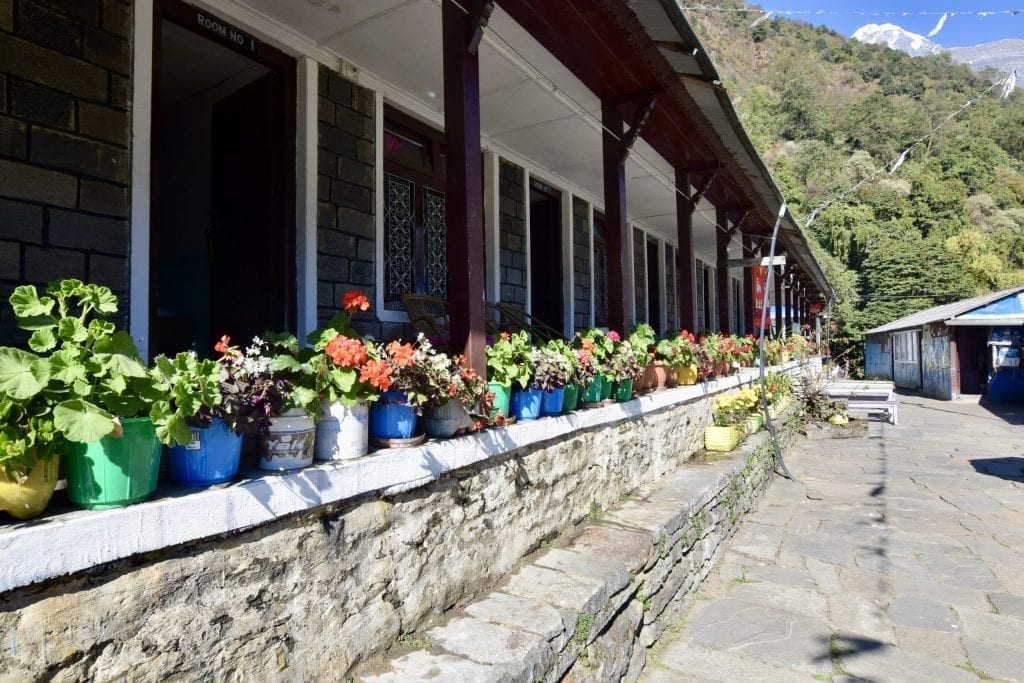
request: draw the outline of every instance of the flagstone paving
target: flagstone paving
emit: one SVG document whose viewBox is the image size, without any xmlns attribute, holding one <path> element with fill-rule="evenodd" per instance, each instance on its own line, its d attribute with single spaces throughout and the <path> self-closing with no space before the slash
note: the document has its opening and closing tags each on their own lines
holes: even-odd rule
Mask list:
<svg viewBox="0 0 1024 683">
<path fill-rule="evenodd" d="M 938 401 L 907 395 L 900 397 L 900 426 L 872 420 L 867 435 L 857 439 L 805 440 L 797 444 L 786 461 L 800 483 L 777 478 L 728 545 L 720 565 L 701 590 L 684 620 L 654 646 L 642 679 L 651 683 L 690 680 L 725 681 L 971 681 L 982 679 L 1024 681 L 1024 407 L 980 405 L 976 400 Z"/>
</svg>

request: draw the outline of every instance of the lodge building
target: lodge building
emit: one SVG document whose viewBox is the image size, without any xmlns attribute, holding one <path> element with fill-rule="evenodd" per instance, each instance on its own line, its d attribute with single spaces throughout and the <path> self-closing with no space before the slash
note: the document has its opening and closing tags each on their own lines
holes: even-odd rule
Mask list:
<svg viewBox="0 0 1024 683">
<path fill-rule="evenodd" d="M 453 337 L 479 359 L 484 301 L 511 303 L 566 334 L 591 325 L 621 329 L 638 320 L 660 329 L 752 331 L 751 262 L 766 251 L 782 198 L 745 133 L 709 58 L 675 1 L 411 0 L 293 2 L 284 0 L 37 0 L 0 6 L 0 295 L 19 284 L 72 276 L 108 285 L 122 298 L 125 320 L 139 347 L 149 354 L 208 346 L 225 331 L 242 338 L 267 328 L 305 332 L 336 311 L 344 290 L 364 289 L 375 304 L 369 331 L 385 337 L 409 333 L 402 294 L 424 293 L 448 301 Z M 794 322 L 805 322 L 830 289 L 796 222 L 783 211 L 778 251 L 788 258 L 776 303 Z M 0 341 L 19 340 L 10 317 L 0 320 Z"/>
</svg>

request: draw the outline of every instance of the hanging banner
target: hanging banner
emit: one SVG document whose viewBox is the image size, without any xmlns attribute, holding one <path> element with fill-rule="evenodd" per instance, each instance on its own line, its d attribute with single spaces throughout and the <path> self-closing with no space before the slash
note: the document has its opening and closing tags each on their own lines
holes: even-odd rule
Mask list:
<svg viewBox="0 0 1024 683">
<path fill-rule="evenodd" d="M 754 310 L 754 325 L 758 330 L 759 335 L 763 334 L 763 328 L 758 328 L 761 324 L 764 299 L 768 284 L 768 280 L 769 270 L 767 266 L 756 266 L 752 268 L 752 279 Z M 770 326 L 770 316 L 766 321 L 766 325 Z"/>
</svg>

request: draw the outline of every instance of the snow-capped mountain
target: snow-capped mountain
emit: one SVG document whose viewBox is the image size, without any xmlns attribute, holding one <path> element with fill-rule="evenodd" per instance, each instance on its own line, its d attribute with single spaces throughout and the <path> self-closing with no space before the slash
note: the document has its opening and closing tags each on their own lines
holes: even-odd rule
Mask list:
<svg viewBox="0 0 1024 683">
<path fill-rule="evenodd" d="M 1018 39 L 1005 39 L 970 47 L 948 48 L 953 59 L 969 66 L 976 71 L 989 67 L 993 67 L 1003 72 L 1018 71 L 1018 75 L 1024 74 L 1024 40 Z"/>
<path fill-rule="evenodd" d="M 920 56 L 938 53 L 944 50 L 942 46 L 921 35 L 908 31 L 899 26 L 889 23 L 883 24 L 868 24 L 858 29 L 851 37 L 864 43 L 886 45 L 893 49 L 902 51 L 912 56 Z"/>
</svg>

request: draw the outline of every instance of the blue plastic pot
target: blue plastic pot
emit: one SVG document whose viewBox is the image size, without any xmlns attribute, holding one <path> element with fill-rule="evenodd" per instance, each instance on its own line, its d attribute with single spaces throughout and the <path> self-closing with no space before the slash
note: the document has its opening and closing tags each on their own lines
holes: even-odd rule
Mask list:
<svg viewBox="0 0 1024 683">
<path fill-rule="evenodd" d="M 539 388 L 532 386 L 526 389 L 517 389 L 513 391 L 511 398 L 511 410 L 514 417 L 518 420 L 531 420 L 536 419 L 540 416 L 542 393 Z"/>
<path fill-rule="evenodd" d="M 406 396 L 403 392 L 389 391 L 382 394 L 378 401 L 370 406 L 370 413 L 369 436 L 376 439 L 409 439 L 415 434 L 416 414 L 414 409 L 408 405 Z"/>
<path fill-rule="evenodd" d="M 187 445 L 168 447 L 170 476 L 175 483 L 186 486 L 206 486 L 226 482 L 232 479 L 238 471 L 242 446 L 242 436 L 231 431 L 223 420 L 214 417 L 209 428 L 191 428 L 191 441 Z"/>
<path fill-rule="evenodd" d="M 564 388 L 558 388 L 548 391 L 542 392 L 540 411 L 541 416 L 548 416 L 562 414 L 565 390 Z"/>
</svg>

